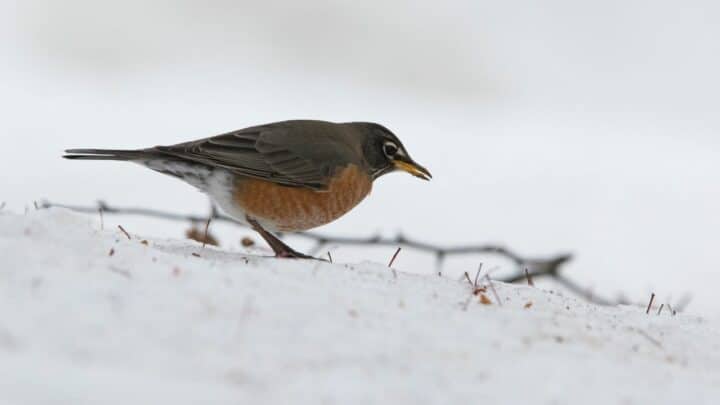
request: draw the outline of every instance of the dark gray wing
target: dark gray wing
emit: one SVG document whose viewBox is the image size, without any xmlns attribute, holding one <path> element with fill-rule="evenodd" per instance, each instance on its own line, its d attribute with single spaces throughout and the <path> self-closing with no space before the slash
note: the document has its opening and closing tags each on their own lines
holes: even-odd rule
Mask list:
<svg viewBox="0 0 720 405">
<path fill-rule="evenodd" d="M 248 128 L 201 140 L 170 146 L 158 146 L 154 150 L 182 159 L 226 169 L 241 175 L 262 179 L 285 185 L 321 190 L 326 188 L 330 178 L 336 168 L 352 163 L 359 164 L 362 160 L 360 141 L 352 130 L 344 125 L 320 121 L 287 121 Z"/>
</svg>

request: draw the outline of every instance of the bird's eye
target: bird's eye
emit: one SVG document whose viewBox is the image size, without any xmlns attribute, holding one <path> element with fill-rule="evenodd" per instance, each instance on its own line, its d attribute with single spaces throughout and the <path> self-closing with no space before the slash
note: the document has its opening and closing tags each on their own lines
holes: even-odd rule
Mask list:
<svg viewBox="0 0 720 405">
<path fill-rule="evenodd" d="M 398 148 L 397 145 L 391 142 L 386 142 L 383 146 L 383 150 L 386 156 L 388 157 L 392 157 L 398 152 Z"/>
</svg>

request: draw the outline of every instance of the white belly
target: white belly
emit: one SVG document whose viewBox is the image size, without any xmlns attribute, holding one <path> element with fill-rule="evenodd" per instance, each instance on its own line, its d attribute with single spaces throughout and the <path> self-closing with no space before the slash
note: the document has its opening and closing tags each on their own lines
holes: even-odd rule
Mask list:
<svg viewBox="0 0 720 405">
<path fill-rule="evenodd" d="M 209 196 L 210 198 L 223 213 L 242 224 L 248 225 L 245 212 L 241 207 L 234 202 L 233 197 L 233 193 L 235 186 L 235 175 L 225 169 L 211 168 L 206 166 L 163 160 L 152 160 L 141 162 L 147 167 L 157 171 L 180 179 L 195 187 Z"/>
</svg>

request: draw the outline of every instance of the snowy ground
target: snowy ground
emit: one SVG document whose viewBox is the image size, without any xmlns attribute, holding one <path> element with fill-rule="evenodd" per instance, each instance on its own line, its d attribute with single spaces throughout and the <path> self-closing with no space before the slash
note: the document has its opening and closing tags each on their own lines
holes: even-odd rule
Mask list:
<svg viewBox="0 0 720 405">
<path fill-rule="evenodd" d="M 670 403 L 717 404 L 720 397 L 720 331 L 717 324 L 689 314 L 646 315 L 643 307 L 602 308 L 556 293 L 522 285 L 493 283 L 504 304 L 498 306 L 491 290 L 486 293 L 492 304 L 482 304 L 465 281 L 398 272 L 397 277 L 384 265 L 365 263 L 332 264 L 306 261 L 284 261 L 202 247 L 190 241 L 152 239 L 147 235 L 134 235 L 131 241 L 115 229 L 100 230 L 95 218 L 58 210 L 0 215 L 0 403 L 139 403 L 332 403 L 442 403 L 653 404 Z"/>
<path fill-rule="evenodd" d="M 257 124 L 293 118 L 311 118 L 338 121 L 369 120 L 382 123 L 397 133 L 414 158 L 430 169 L 435 178 L 429 184 L 398 173 L 376 181 L 372 195 L 349 214 L 317 231 L 342 236 L 394 235 L 398 231 L 421 240 L 444 245 L 499 243 L 531 257 L 570 252 L 576 256 L 567 269 L 578 282 L 605 296 L 647 297 L 653 292 L 674 302 L 689 294 L 691 310 L 719 322 L 720 249 L 716 248 L 720 223 L 720 96 L 720 2 L 703 0 L 690 7 L 681 2 L 616 1 L 488 2 L 458 0 L 442 2 L 332 1 L 323 0 L 246 2 L 162 1 L 130 0 L 109 3 L 86 0 L 0 0 L 0 112 L 0 144 L 10 147 L 0 160 L 0 203 L 18 213 L 44 199 L 81 206 L 101 199 L 118 206 L 133 206 L 204 215 L 209 207 L 206 197 L 185 184 L 136 165 L 104 162 L 69 162 L 60 158 L 64 149 L 76 147 L 136 148 L 187 141 Z M 184 225 L 123 218 L 126 227 L 147 235 L 181 237 Z M 410 273 L 433 273 L 433 258 L 405 251 L 398 268 Z M 337 259 L 354 262 L 374 257 L 366 251 L 350 252 L 344 246 Z M 220 237 L 224 247 L 237 246 L 236 230 Z M 464 268 L 477 267 L 478 257 L 468 257 Z"/>
</svg>

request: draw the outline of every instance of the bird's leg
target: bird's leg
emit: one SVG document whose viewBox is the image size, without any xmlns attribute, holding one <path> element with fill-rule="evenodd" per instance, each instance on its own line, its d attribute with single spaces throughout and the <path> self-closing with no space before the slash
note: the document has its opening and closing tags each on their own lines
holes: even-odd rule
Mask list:
<svg viewBox="0 0 720 405">
<path fill-rule="evenodd" d="M 298 252 L 294 250 L 260 225 L 257 221 L 247 216 L 246 215 L 246 220 L 255 231 L 267 242 L 278 258 L 291 258 L 314 259 L 316 258 Z"/>
</svg>

